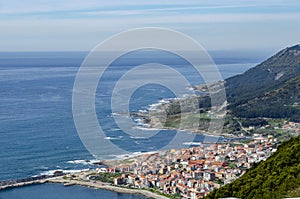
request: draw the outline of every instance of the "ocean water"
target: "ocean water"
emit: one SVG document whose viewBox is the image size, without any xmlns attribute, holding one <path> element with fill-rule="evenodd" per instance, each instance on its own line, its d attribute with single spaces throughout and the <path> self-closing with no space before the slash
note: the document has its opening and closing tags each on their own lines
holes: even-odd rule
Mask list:
<svg viewBox="0 0 300 199">
<path fill-rule="evenodd" d="M 74 123 L 72 113 L 72 94 L 75 77 L 80 65 L 87 53 L 83 52 L 75 53 L 0 53 L 0 176 L 0 180 L 17 179 L 42 174 L 49 174 L 57 169 L 71 171 L 95 167 L 88 160 L 95 159 L 86 149 L 79 138 Z M 115 144 L 130 152 L 153 151 L 158 150 L 164 145 L 168 143 L 175 132 L 171 131 L 163 131 L 151 139 L 141 139 L 137 137 L 128 136 L 121 131 L 112 118 L 112 113 L 109 108 L 111 91 L 117 79 L 128 70 L 137 65 L 156 61 L 162 64 L 170 65 L 187 77 L 192 84 L 205 83 L 193 71 L 188 69 L 186 61 L 164 52 L 138 52 L 126 55 L 113 63 L 111 69 L 107 71 L 96 93 L 96 112 L 102 127 L 107 135 L 106 139 L 110 139 Z M 167 89 L 157 85 L 145 85 L 136 91 L 131 99 L 130 109 L 134 111 L 147 108 L 151 104 L 155 103 L 164 98 L 174 97 L 174 94 Z M 223 78 L 242 73 L 260 61 L 252 58 L 235 59 L 226 57 L 216 58 L 218 67 Z M 38 190 L 51 191 L 51 189 L 62 189 L 60 185 L 41 185 L 0 192 L 0 196 L 4 198 L 15 198 L 8 194 L 19 193 L 20 199 L 23 191 Z M 123 196 L 117 193 L 110 198 L 137 198 L 140 196 Z M 199 135 L 192 141 L 196 143 L 203 141 L 203 136 Z M 79 189 L 86 190 L 86 188 L 68 188 L 72 193 Z M 100 103 L 97 99 L 100 95 L 105 100 Z M 84 198 L 92 197 L 93 191 L 88 194 Z"/>
<path fill-rule="evenodd" d="M 126 194 L 109 191 L 106 190 L 94 189 L 81 186 L 73 186 L 65 187 L 61 184 L 43 184 L 41 185 L 34 185 L 22 187 L 14 189 L 8 189 L 0 192 L 1 199 L 59 199 L 66 199 L 70 198 L 75 199 L 108 199 L 106 198 L 115 199 L 147 199 L 143 195 Z"/>
</svg>

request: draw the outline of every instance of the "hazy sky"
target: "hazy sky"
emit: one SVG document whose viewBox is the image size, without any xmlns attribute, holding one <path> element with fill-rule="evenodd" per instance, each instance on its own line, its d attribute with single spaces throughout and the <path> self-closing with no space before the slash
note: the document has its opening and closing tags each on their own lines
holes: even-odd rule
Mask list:
<svg viewBox="0 0 300 199">
<path fill-rule="evenodd" d="M 113 34 L 133 28 L 148 27 L 162 27 L 174 29 L 182 32 L 194 38 L 208 50 L 222 50 L 257 49 L 261 50 L 268 49 L 280 49 L 300 42 L 300 0 L 274 0 L 270 1 L 255 0 L 251 1 L 239 0 L 174 0 L 170 1 L 160 0 L 114 0 L 110 1 L 90 0 L 0 0 L 0 51 L 89 51 L 97 44 Z"/>
</svg>

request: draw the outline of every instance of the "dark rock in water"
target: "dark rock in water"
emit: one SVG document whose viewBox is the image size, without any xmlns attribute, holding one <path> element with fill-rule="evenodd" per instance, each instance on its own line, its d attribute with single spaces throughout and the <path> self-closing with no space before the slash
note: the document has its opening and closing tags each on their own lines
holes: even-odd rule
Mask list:
<svg viewBox="0 0 300 199">
<path fill-rule="evenodd" d="M 59 176 L 64 174 L 63 171 L 55 171 L 54 174 L 54 176 Z"/>
<path fill-rule="evenodd" d="M 94 165 L 101 165 L 101 167 L 104 163 L 100 161 L 98 162 L 93 162 Z"/>
</svg>

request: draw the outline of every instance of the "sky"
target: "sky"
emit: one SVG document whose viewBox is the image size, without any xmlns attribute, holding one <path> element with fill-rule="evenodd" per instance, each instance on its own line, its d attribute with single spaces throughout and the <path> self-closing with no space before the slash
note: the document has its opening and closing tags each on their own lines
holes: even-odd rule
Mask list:
<svg viewBox="0 0 300 199">
<path fill-rule="evenodd" d="M 300 42 L 300 0 L 249 0 L 174 0 L 170 1 L 162 0 L 115 0 L 111 1 L 95 0 L 8 0 L 0 0 L 0 52 L 13 51 L 89 51 L 102 41 L 109 37 L 122 31 L 134 28 L 151 27 L 159 27 L 173 29 L 181 32 L 193 38 L 208 50 L 278 50 L 296 44 Z"/>
</svg>

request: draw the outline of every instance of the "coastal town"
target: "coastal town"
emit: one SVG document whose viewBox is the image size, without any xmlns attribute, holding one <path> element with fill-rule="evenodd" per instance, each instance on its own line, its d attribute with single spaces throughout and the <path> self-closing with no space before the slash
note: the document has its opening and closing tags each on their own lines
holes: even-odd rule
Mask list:
<svg viewBox="0 0 300 199">
<path fill-rule="evenodd" d="M 270 137 L 257 137 L 255 140 L 243 145 L 239 144 L 222 143 L 207 146 L 203 145 L 201 146 L 178 150 L 170 150 L 164 153 L 157 153 L 140 156 L 131 163 L 116 166 L 105 169 L 98 169 L 98 172 L 122 172 L 122 176 L 114 179 L 114 185 L 119 185 L 137 188 L 153 188 L 159 190 L 163 193 L 174 195 L 178 194 L 183 197 L 192 199 L 204 197 L 215 188 L 217 188 L 234 180 L 240 176 L 255 163 L 267 159 L 272 153 L 276 151 L 276 138 Z"/>
<path fill-rule="evenodd" d="M 281 141 L 271 135 L 262 136 L 261 134 L 253 134 L 252 139 L 246 143 L 238 142 L 230 142 L 211 144 L 202 144 L 199 146 L 177 150 L 173 149 L 167 151 L 141 155 L 133 159 L 129 159 L 120 164 L 106 168 L 97 169 L 98 173 L 122 173 L 121 176 L 114 178 L 113 185 L 133 188 L 137 188 L 154 189 L 162 193 L 191 199 L 200 198 L 205 196 L 214 189 L 231 182 L 245 173 L 247 169 L 251 168 L 255 164 L 261 161 L 264 161 L 274 153 Z M 299 123 L 285 121 L 281 128 L 295 133 L 293 135 L 299 135 Z M 262 128 L 275 128 L 268 125 Z M 95 176 L 88 176 L 92 179 L 96 179 Z"/>
<path fill-rule="evenodd" d="M 120 160 L 109 160 L 102 162 L 108 166 L 102 166 L 94 170 L 86 170 L 76 173 L 65 174 L 58 170 L 53 176 L 42 176 L 15 181 L 2 182 L 0 189 L 3 189 L 40 183 L 62 183 L 66 186 L 79 185 L 104 189 L 125 193 L 142 194 L 150 198 L 184 198 L 191 199 L 202 198 L 209 194 L 213 189 L 218 188 L 233 181 L 241 176 L 251 167 L 261 161 L 264 161 L 274 153 L 283 140 L 279 137 L 271 134 L 263 134 L 253 133 L 250 140 L 228 141 L 213 144 L 205 143 L 187 148 L 179 149 L 173 149 L 166 151 L 147 153 L 138 156 Z M 258 129 L 253 128 L 247 129 L 257 130 L 261 129 L 276 130 L 281 130 L 286 134 L 292 136 L 296 136 L 300 134 L 300 123 L 284 121 L 280 124 L 268 124 Z"/>
</svg>

